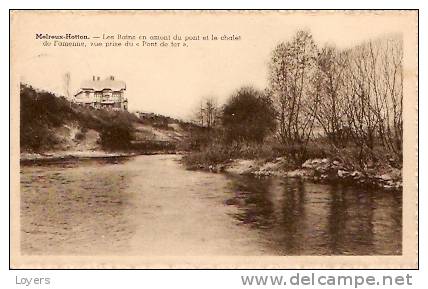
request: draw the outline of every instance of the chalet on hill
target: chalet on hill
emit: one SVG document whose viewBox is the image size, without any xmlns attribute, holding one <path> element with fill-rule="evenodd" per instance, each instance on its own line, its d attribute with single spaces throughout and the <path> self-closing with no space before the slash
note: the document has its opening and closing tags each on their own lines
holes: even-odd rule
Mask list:
<svg viewBox="0 0 428 289">
<path fill-rule="evenodd" d="M 123 81 L 115 79 L 113 75 L 101 80 L 100 77 L 93 76 L 92 80 L 83 81 L 79 90 L 74 96 L 74 102 L 80 104 L 98 109 L 127 110 L 128 108 L 128 101 L 124 94 L 126 89 L 126 83 Z"/>
</svg>

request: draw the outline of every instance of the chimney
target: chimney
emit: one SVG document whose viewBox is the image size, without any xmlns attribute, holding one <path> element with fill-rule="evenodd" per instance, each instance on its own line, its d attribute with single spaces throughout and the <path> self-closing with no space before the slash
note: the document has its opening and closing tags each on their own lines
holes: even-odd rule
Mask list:
<svg viewBox="0 0 428 289">
<path fill-rule="evenodd" d="M 110 80 L 114 80 L 114 76 L 112 74 L 110 77 Z"/>
<path fill-rule="evenodd" d="M 100 79 L 99 75 L 97 78 L 97 81 L 101 80 Z"/>
<path fill-rule="evenodd" d="M 94 74 L 93 76 L 93 80 L 94 82 L 96 78 Z"/>
</svg>

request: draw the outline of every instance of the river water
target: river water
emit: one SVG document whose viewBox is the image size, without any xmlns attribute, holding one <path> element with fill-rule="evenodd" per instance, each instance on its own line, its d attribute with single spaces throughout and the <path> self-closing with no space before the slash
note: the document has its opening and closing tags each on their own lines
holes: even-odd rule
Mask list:
<svg viewBox="0 0 428 289">
<path fill-rule="evenodd" d="M 167 255 L 171 256 L 186 255 L 367 255 L 401 255 L 402 225 L 402 194 L 362 189 L 350 186 L 317 184 L 294 179 L 278 178 L 259 179 L 248 177 L 185 170 L 176 155 L 154 155 L 110 160 L 86 160 L 34 165 L 21 167 L 21 248 L 24 255 Z"/>
</svg>

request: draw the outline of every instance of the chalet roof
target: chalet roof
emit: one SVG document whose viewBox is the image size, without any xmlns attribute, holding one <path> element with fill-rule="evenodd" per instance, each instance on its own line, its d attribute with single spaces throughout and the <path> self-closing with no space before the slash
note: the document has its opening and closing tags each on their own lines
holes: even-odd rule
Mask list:
<svg viewBox="0 0 428 289">
<path fill-rule="evenodd" d="M 119 91 L 122 89 L 126 90 L 126 84 L 124 81 L 112 79 L 110 77 L 102 80 L 97 79 L 93 80 L 94 79 L 83 81 L 81 85 L 81 89 L 92 89 L 95 91 L 101 91 L 104 89 L 110 89 L 114 91 Z"/>
</svg>

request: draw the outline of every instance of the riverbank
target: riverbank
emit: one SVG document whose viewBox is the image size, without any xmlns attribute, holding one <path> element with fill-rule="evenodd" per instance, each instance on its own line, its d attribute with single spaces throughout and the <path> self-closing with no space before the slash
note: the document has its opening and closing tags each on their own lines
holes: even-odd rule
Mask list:
<svg viewBox="0 0 428 289">
<path fill-rule="evenodd" d="M 389 166 L 377 167 L 369 167 L 364 170 L 358 170 L 348 167 L 339 161 L 326 158 L 309 159 L 300 166 L 291 166 L 285 157 L 278 157 L 273 160 L 251 159 L 231 159 L 220 164 L 188 166 L 188 169 L 196 169 L 214 172 L 222 172 L 240 175 L 247 175 L 260 178 L 274 176 L 281 177 L 298 178 L 321 183 L 332 183 L 336 182 L 351 183 L 355 185 L 372 187 L 390 191 L 402 191 L 402 177 L 401 170 Z"/>
<path fill-rule="evenodd" d="M 166 151 L 161 151 L 135 152 L 118 152 L 96 151 L 60 151 L 40 153 L 33 153 L 25 152 L 20 154 L 20 162 L 23 164 L 28 164 L 49 161 L 57 161 L 77 159 L 101 159 L 116 158 L 133 157 L 139 155 L 146 155 L 169 154 L 177 154 L 177 151 Z"/>
<path fill-rule="evenodd" d="M 25 152 L 20 154 L 20 163 L 28 163 L 42 161 L 54 161 L 74 159 L 84 159 L 107 158 L 128 157 L 136 155 L 133 153 L 115 152 L 97 151 L 54 151 L 56 152 L 33 153 Z"/>
</svg>

